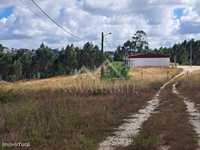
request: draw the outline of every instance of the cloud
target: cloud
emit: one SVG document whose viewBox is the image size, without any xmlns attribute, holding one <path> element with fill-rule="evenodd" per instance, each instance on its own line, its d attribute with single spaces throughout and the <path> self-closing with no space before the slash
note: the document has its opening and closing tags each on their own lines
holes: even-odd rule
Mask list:
<svg viewBox="0 0 200 150">
<path fill-rule="evenodd" d="M 2 25 L 6 24 L 7 20 L 7 19 L 8 18 L 4 17 L 0 19 L 0 22 Z"/>
<path fill-rule="evenodd" d="M 87 41 L 93 41 L 94 44 L 100 45 L 100 36 L 102 31 L 107 32 L 112 32 L 111 36 L 107 37 L 105 43 L 106 49 L 112 50 L 125 41 L 133 36 L 134 33 L 138 30 L 143 30 L 147 33 L 151 48 L 152 47 L 169 46 L 176 41 L 182 40 L 184 35 L 192 34 L 193 36 L 198 38 L 199 33 L 200 7 L 200 3 L 196 0 L 170 0 L 166 1 L 154 0 L 122 0 L 118 1 L 114 0 L 64 0 L 50 1 L 46 0 L 36 1 L 46 12 L 67 30 L 69 30 L 81 38 L 82 39 L 77 39 L 66 33 L 50 21 L 35 7 L 31 1 L 22 0 L 18 1 L 8 0 L 1 0 L 0 9 L 4 9 L 8 7 L 14 7 L 12 14 L 6 17 L 5 16 L 0 19 L 0 42 L 10 47 L 19 47 L 36 48 L 41 42 L 45 42 L 53 47 L 62 47 L 67 44 L 73 43 L 78 45 L 82 45 Z M 177 10 L 181 10 L 181 12 L 177 12 Z"/>
</svg>

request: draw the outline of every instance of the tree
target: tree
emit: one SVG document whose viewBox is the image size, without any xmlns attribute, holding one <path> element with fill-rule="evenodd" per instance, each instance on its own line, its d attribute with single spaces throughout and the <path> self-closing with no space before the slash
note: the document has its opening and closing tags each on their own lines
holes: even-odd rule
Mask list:
<svg viewBox="0 0 200 150">
<path fill-rule="evenodd" d="M 138 30 L 134 35 L 131 40 L 126 41 L 123 46 L 123 48 L 127 51 L 142 52 L 148 52 L 149 50 L 147 39 L 147 35 L 144 31 L 140 30 Z"/>
<path fill-rule="evenodd" d="M 125 49 L 127 51 L 136 51 L 136 46 L 134 42 L 129 40 L 127 41 L 123 44 L 123 49 Z"/>
<path fill-rule="evenodd" d="M 118 46 L 117 49 L 114 54 L 114 61 L 123 61 L 125 56 L 125 53 L 121 46 Z"/>
<path fill-rule="evenodd" d="M 147 35 L 144 31 L 140 30 L 136 32 L 132 39 L 134 40 L 132 41 L 134 44 L 137 52 L 145 52 L 149 50 L 148 45 L 147 39 Z"/>
<path fill-rule="evenodd" d="M 67 74 L 71 73 L 74 70 L 78 67 L 77 52 L 73 45 L 68 45 L 64 50 L 63 48 L 59 54 L 58 59 L 56 63 L 57 63 L 56 65 L 56 69 L 59 73 L 60 74 L 64 73 Z"/>
<path fill-rule="evenodd" d="M 0 45 L 0 53 L 2 53 L 4 49 L 3 45 L 1 43 Z"/>
<path fill-rule="evenodd" d="M 12 80 L 12 81 L 16 80 L 25 79 L 40 78 L 44 78 L 56 75 L 67 74 L 73 73 L 76 69 L 80 69 L 84 65 L 89 69 L 93 69 L 100 66 L 105 59 L 105 55 L 101 53 L 98 47 L 87 41 L 83 48 L 75 47 L 72 45 L 68 45 L 60 51 L 53 50 L 47 46 L 42 43 L 37 50 L 20 49 L 10 52 L 3 52 L 4 47 L 0 43 L 0 79 L 6 80 L 8 81 Z"/>
<path fill-rule="evenodd" d="M 0 56 L 0 73 L 1 79 L 5 80 L 9 80 L 9 75 L 11 75 L 11 70 L 13 61 L 13 57 L 11 53 L 1 53 Z"/>
<path fill-rule="evenodd" d="M 46 46 L 42 43 L 40 47 L 40 48 L 35 51 L 35 55 L 33 57 L 33 61 L 32 65 L 37 75 L 38 73 L 40 77 L 41 74 L 41 77 L 47 77 L 51 75 L 51 74 L 50 70 L 53 65 L 55 59 L 53 51 L 48 47 Z"/>
<path fill-rule="evenodd" d="M 22 79 L 22 64 L 20 60 L 15 60 L 12 66 L 12 76 L 11 80 L 15 81 L 18 80 Z"/>
<path fill-rule="evenodd" d="M 79 55 L 79 67 L 80 69 L 83 65 L 84 66 L 88 68 L 93 69 L 100 66 L 103 62 L 105 59 L 105 57 L 100 50 L 98 46 L 91 44 L 93 43 L 87 42 L 83 47 L 83 48 L 84 49 L 80 50 Z"/>
<path fill-rule="evenodd" d="M 31 78 L 31 74 L 32 70 L 31 68 L 32 60 L 32 52 L 30 50 L 26 49 L 21 49 L 17 50 L 17 51 L 14 57 L 15 60 L 20 60 L 20 61 L 22 64 L 22 74 L 23 78 L 28 79 L 26 78 Z"/>
</svg>

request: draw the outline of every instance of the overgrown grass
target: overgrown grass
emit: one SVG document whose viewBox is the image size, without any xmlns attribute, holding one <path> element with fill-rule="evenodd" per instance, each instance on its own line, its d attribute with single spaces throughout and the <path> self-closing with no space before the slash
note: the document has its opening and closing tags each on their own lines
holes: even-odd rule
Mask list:
<svg viewBox="0 0 200 150">
<path fill-rule="evenodd" d="M 190 90 L 191 89 L 199 89 L 200 87 L 200 71 L 197 71 L 193 73 L 188 73 L 190 72 L 186 73 L 186 75 L 181 79 L 180 80 L 180 84 L 182 84 L 182 88 Z"/>
<path fill-rule="evenodd" d="M 200 71 L 197 71 L 193 73 L 188 73 L 178 82 L 179 84 L 178 83 L 178 88 L 181 92 L 181 94 L 182 94 L 191 100 L 195 102 L 197 108 L 200 110 L 200 100 L 199 102 L 200 94 Z"/>
<path fill-rule="evenodd" d="M 42 80 L 28 81 L 22 81 L 14 83 L 3 83 L 0 88 L 1 98 L 3 102 L 0 106 L 0 138 L 5 142 L 30 142 L 32 149 L 49 150 L 59 149 L 74 150 L 92 150 L 97 148 L 99 142 L 101 141 L 112 132 L 113 128 L 118 126 L 123 118 L 127 116 L 127 114 L 136 112 L 145 105 L 148 100 L 152 97 L 157 90 L 167 79 L 166 72 L 170 70 L 172 75 L 177 74 L 178 70 L 168 69 L 159 69 L 149 68 L 142 71 L 148 73 L 143 75 L 143 77 L 140 69 L 134 71 L 132 77 L 128 80 L 115 81 L 111 82 L 106 82 L 99 80 L 99 73 L 94 74 L 95 79 L 88 75 L 82 75 L 66 77 L 60 77 Z M 153 75 L 156 78 L 152 79 Z M 11 96 L 7 93 L 12 93 Z"/>
<path fill-rule="evenodd" d="M 96 72 L 92 74 L 81 74 L 73 76 L 69 76 L 67 77 L 63 76 L 46 79 L 41 80 L 21 81 L 13 83 L 0 83 L 0 91 L 8 92 L 10 90 L 14 93 L 21 95 L 25 94 L 29 95 L 33 93 L 38 93 L 36 92 L 42 93 L 42 91 L 51 93 L 55 91 L 64 92 L 69 95 L 89 95 L 98 91 L 105 91 L 112 94 L 114 90 L 117 93 L 122 90 L 126 87 L 128 89 L 132 86 L 136 92 L 139 89 L 148 89 L 152 87 L 152 84 L 157 83 L 161 84 L 161 83 L 166 81 L 181 71 L 173 68 L 140 68 L 138 69 L 130 70 L 129 73 L 129 80 L 114 80 L 110 82 L 100 80 L 100 72 Z"/>
</svg>

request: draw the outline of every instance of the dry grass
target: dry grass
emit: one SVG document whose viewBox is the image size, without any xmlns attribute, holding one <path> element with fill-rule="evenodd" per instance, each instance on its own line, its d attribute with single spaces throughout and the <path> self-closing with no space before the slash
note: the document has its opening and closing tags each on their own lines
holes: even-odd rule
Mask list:
<svg viewBox="0 0 200 150">
<path fill-rule="evenodd" d="M 130 146 L 124 149 L 131 150 L 159 150 L 165 147 L 167 148 L 167 147 L 171 150 L 194 150 L 198 147 L 196 138 L 197 136 L 189 122 L 189 114 L 187 113 L 185 105 L 182 99 L 178 98 L 175 94 L 172 93 L 171 88 L 172 87 L 168 87 L 165 91 L 162 92 L 161 97 L 161 103 L 158 109 L 156 114 L 152 115 L 148 121 L 143 124 L 142 130 L 138 136 L 133 139 L 133 145 Z"/>
<path fill-rule="evenodd" d="M 56 149 L 77 150 L 92 150 L 97 148 L 98 143 L 111 133 L 113 128 L 118 126 L 121 122 L 122 118 L 126 117 L 130 113 L 137 112 L 140 108 L 144 106 L 149 99 L 151 99 L 154 94 L 161 85 L 169 78 L 177 74 L 179 70 L 166 68 L 150 68 L 148 69 L 138 69 L 132 73 L 130 80 L 122 81 L 103 82 L 98 79 L 98 73 L 95 74 L 95 80 L 88 75 L 83 74 L 76 77 L 72 76 L 68 77 L 59 77 L 42 80 L 26 81 L 21 81 L 14 83 L 1 83 L 0 92 L 0 100 L 2 104 L 0 106 L 0 138 L 5 142 L 31 142 L 31 149 L 37 149 L 52 150 Z"/>
<path fill-rule="evenodd" d="M 74 76 L 66 76 L 68 77 L 63 76 L 46 79 L 41 80 L 21 81 L 13 83 L 0 83 L 1 87 L 0 88 L 1 91 L 13 91 L 18 93 L 22 93 L 31 91 L 31 92 L 44 90 L 49 90 L 53 91 L 60 90 L 64 90 L 69 91 L 69 93 L 77 91 L 79 93 L 83 93 L 82 89 L 84 91 L 88 90 L 103 89 L 108 91 L 113 88 L 118 89 L 121 87 L 128 86 L 133 86 L 136 88 L 149 88 L 149 86 L 153 83 L 158 82 L 162 82 L 167 80 L 173 76 L 178 72 L 177 69 L 171 68 L 140 68 L 130 71 L 130 80 L 122 80 L 120 81 L 118 80 L 111 82 L 104 81 L 104 82 L 100 80 L 99 76 L 100 76 L 98 72 L 91 74 L 81 74 Z"/>
<path fill-rule="evenodd" d="M 195 102 L 197 108 L 200 110 L 200 99 L 199 101 L 200 95 L 200 72 L 198 71 L 195 72 L 191 74 L 187 74 L 184 78 L 179 81 L 178 87 L 181 92 L 181 94 L 182 94 L 187 97 L 191 99 L 194 103 Z"/>
</svg>

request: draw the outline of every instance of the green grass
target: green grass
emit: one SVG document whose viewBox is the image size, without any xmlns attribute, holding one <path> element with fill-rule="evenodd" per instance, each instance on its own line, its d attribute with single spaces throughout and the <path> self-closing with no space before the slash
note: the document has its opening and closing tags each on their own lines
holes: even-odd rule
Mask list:
<svg viewBox="0 0 200 150">
<path fill-rule="evenodd" d="M 109 65 L 105 67 L 104 70 L 102 70 L 101 74 L 101 78 L 105 80 L 120 79 L 128 79 L 129 75 L 128 77 L 129 69 L 122 63 L 118 62 L 114 62 L 110 64 L 107 64 Z"/>
</svg>

